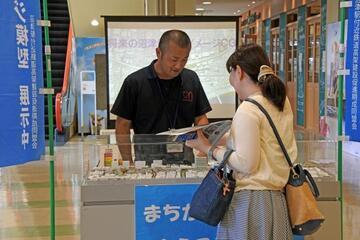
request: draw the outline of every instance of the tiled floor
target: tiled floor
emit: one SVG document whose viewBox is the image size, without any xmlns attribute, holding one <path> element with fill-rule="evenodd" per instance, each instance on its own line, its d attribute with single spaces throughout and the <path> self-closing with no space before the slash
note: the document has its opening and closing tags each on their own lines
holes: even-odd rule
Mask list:
<svg viewBox="0 0 360 240">
<path fill-rule="evenodd" d="M 49 239 L 49 231 L 50 220 L 49 201 L 50 197 L 49 188 L 49 162 L 45 160 L 30 162 L 26 164 L 12 167 L 0 168 L 0 240 L 13 239 L 20 239 L 24 240 L 31 239 Z M 80 211 L 80 185 L 82 177 L 82 150 L 79 144 L 70 144 L 56 149 L 55 177 L 56 185 L 56 239 L 61 240 L 71 240 L 80 239 L 79 235 Z"/>
<path fill-rule="evenodd" d="M 49 225 L 50 221 L 49 204 L 49 162 L 45 160 L 27 163 L 23 165 L 4 168 L 0 168 L 0 239 L 42 240 L 49 239 Z M 75 240 L 80 239 L 79 233 L 80 219 L 80 185 L 83 177 L 84 169 L 83 164 L 89 151 L 87 150 L 88 144 L 76 141 L 72 141 L 64 146 L 56 148 L 56 173 L 55 177 L 56 185 L 56 240 Z M 344 153 L 344 196 L 345 200 L 344 209 L 344 240 L 355 240 L 359 239 L 360 233 L 359 224 L 360 226 L 360 159 L 352 155 Z"/>
<path fill-rule="evenodd" d="M 344 214 L 344 240 L 355 240 L 360 239 L 360 228 L 357 226 L 360 226 L 360 158 L 353 155 L 348 154 L 344 153 L 344 158 L 343 184 L 344 206 L 343 212 Z"/>
</svg>

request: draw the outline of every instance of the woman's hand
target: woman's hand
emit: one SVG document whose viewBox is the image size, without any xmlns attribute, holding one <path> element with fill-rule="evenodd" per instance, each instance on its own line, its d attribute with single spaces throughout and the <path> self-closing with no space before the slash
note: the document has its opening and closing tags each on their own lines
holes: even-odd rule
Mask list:
<svg viewBox="0 0 360 240">
<path fill-rule="evenodd" d="M 201 130 L 198 130 L 197 133 L 197 138 L 193 140 L 189 140 L 185 142 L 186 146 L 193 148 L 204 153 L 205 155 L 208 152 L 211 146 L 211 145 L 208 140 L 204 135 Z"/>
</svg>

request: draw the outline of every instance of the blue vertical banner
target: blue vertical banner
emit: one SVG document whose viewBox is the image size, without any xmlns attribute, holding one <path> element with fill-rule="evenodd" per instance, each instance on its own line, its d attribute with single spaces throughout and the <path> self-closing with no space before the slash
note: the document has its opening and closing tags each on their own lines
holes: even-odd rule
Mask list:
<svg viewBox="0 0 360 240">
<path fill-rule="evenodd" d="M 360 61 L 359 59 L 360 55 L 359 50 L 360 28 L 360 0 L 352 0 L 352 6 L 348 12 L 348 35 L 346 49 L 346 68 L 350 70 L 350 75 L 346 75 L 346 99 L 345 110 L 346 108 L 345 117 L 345 134 L 348 135 L 351 141 L 360 141 L 360 118 L 359 89 L 359 66 Z"/>
<path fill-rule="evenodd" d="M 43 88 L 42 37 L 41 27 L 37 26 L 37 20 L 41 18 L 40 11 L 40 1 L 36 0 L 20 1 L 22 0 L 16 0 L 12 1 L 0 1 L 0 26 L 2 37 L 0 40 L 0 74 L 1 78 L 0 85 L 0 111 L 3 115 L 0 119 L 0 167 L 23 163 L 34 160 L 39 160 L 44 151 L 45 140 L 44 135 L 44 100 L 43 96 L 39 95 L 39 88 Z"/>
<path fill-rule="evenodd" d="M 264 21 L 265 29 L 265 50 L 269 58 L 270 58 L 270 47 L 271 41 L 270 43 L 271 35 L 270 29 L 271 25 L 271 19 L 267 19 Z"/>
<path fill-rule="evenodd" d="M 297 94 L 296 98 L 297 110 L 297 125 L 304 127 L 305 125 L 305 64 L 306 48 L 305 50 L 306 42 L 306 6 L 302 6 L 298 8 L 298 19 L 297 17 L 298 25 L 298 35 L 297 58 L 297 65 L 298 63 L 297 69 L 298 73 L 297 74 Z"/>
<path fill-rule="evenodd" d="M 279 64 L 279 75 L 280 79 L 284 82 L 286 81 L 286 31 L 287 17 L 286 13 L 281 13 L 280 15 L 279 30 L 280 34 L 279 35 L 279 46 L 280 52 L 279 50 L 280 55 Z"/>
<path fill-rule="evenodd" d="M 326 75 L 326 33 L 327 25 L 326 21 L 327 13 L 327 0 L 321 0 L 321 23 L 320 44 L 320 63 L 321 69 L 320 69 L 319 90 L 319 110 L 320 122 L 321 124 L 321 120 L 325 115 L 325 97 Z"/>
<path fill-rule="evenodd" d="M 135 224 L 136 240 L 180 240 L 215 240 L 216 234 L 216 227 L 212 227 L 194 219 L 189 216 L 190 203 L 193 195 L 199 184 L 179 184 L 177 185 L 166 185 L 136 186 L 135 189 Z"/>
</svg>

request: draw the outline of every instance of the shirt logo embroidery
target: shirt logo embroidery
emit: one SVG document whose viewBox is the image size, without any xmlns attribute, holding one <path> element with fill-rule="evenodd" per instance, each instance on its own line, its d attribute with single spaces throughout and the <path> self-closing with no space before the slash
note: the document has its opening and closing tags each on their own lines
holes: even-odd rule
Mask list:
<svg viewBox="0 0 360 240">
<path fill-rule="evenodd" d="M 183 101 L 188 102 L 193 102 L 193 92 L 191 91 L 183 91 Z"/>
</svg>

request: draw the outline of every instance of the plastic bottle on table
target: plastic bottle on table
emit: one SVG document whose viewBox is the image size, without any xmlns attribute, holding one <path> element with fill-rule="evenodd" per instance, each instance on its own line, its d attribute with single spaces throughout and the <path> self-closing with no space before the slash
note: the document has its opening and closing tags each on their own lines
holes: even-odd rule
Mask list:
<svg viewBox="0 0 360 240">
<path fill-rule="evenodd" d="M 112 160 L 113 156 L 112 149 L 108 148 L 110 149 L 105 149 L 104 158 L 104 167 L 112 167 Z"/>
</svg>

